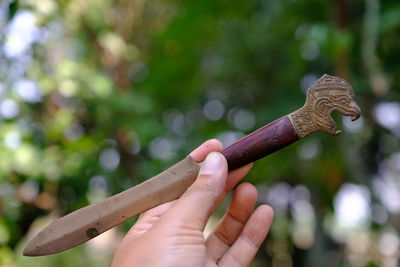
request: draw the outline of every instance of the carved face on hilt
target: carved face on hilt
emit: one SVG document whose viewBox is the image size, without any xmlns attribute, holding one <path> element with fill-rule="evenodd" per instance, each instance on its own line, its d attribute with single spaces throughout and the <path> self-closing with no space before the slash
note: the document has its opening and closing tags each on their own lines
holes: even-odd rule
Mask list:
<svg viewBox="0 0 400 267">
<path fill-rule="evenodd" d="M 345 116 L 350 116 L 353 121 L 359 118 L 361 114 L 361 110 L 355 101 L 355 95 L 352 87 L 348 82 L 341 78 L 325 74 L 320 79 L 316 81 L 314 85 L 308 89 L 306 103 L 301 109 L 289 115 L 289 117 L 300 138 L 303 137 L 311 133 L 319 130 L 327 133 L 331 135 L 338 135 L 341 131 L 336 131 L 336 124 L 330 114 L 335 111 L 340 113 Z"/>
</svg>

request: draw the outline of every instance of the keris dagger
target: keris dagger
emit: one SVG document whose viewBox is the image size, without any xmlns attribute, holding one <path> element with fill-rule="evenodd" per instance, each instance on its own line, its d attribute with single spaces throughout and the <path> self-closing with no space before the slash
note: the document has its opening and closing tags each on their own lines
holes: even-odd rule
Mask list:
<svg viewBox="0 0 400 267">
<path fill-rule="evenodd" d="M 158 175 L 140 184 L 98 203 L 77 210 L 53 222 L 36 235 L 28 244 L 22 253 L 27 256 L 39 256 L 57 253 L 73 247 L 87 241 L 138 214 L 165 202 L 179 198 L 196 179 L 200 166 L 189 156 Z M 355 101 L 355 94 L 349 83 L 343 79 L 325 74 L 307 91 L 306 103 L 302 108 L 267 125 L 244 137 L 221 152 L 226 157 L 229 169 L 232 170 L 253 162 L 282 148 L 316 131 L 322 131 L 331 135 L 337 135 L 341 132 L 336 130 L 336 125 L 330 114 L 336 111 L 346 116 L 350 116 L 352 120 L 358 119 L 361 113 L 360 109 Z"/>
</svg>

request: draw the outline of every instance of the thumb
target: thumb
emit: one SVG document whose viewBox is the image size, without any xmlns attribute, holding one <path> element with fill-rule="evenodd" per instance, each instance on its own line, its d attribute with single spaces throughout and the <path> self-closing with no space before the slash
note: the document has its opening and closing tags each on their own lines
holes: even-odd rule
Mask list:
<svg viewBox="0 0 400 267">
<path fill-rule="evenodd" d="M 227 177 L 227 163 L 225 157 L 221 154 L 217 152 L 212 152 L 207 156 L 200 169 L 198 177 L 195 181 L 175 204 L 168 213 L 166 220 L 170 220 L 174 222 L 178 222 L 186 227 L 190 227 L 197 230 L 203 230 L 221 194 L 223 194 L 225 188 Z"/>
</svg>

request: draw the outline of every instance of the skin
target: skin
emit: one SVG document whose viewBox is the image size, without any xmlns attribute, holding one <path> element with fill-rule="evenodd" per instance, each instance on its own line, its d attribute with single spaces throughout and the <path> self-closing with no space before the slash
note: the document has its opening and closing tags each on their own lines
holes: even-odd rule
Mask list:
<svg viewBox="0 0 400 267">
<path fill-rule="evenodd" d="M 188 266 L 192 267 L 203 266 L 247 266 L 251 263 L 261 244 L 267 235 L 273 218 L 273 212 L 270 206 L 262 205 L 255 209 L 257 197 L 257 189 L 249 183 L 241 183 L 235 190 L 231 201 L 228 210 L 212 233 L 205 239 L 203 231 L 212 213 L 225 197 L 248 172 L 251 168 L 251 164 L 228 173 L 226 160 L 218 151 L 222 151 L 222 145 L 218 140 L 212 139 L 202 144 L 189 155 L 197 162 L 204 162 L 196 180 L 181 197 L 177 200 L 163 204 L 141 214 L 136 224 L 132 227 L 116 250 L 112 264 L 113 267 L 136 266 Z"/>
</svg>

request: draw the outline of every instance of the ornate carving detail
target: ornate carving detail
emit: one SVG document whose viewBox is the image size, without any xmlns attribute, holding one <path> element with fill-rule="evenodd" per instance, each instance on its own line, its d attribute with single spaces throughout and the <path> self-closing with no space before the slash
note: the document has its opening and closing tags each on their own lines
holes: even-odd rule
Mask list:
<svg viewBox="0 0 400 267">
<path fill-rule="evenodd" d="M 353 121 L 360 117 L 361 113 L 360 109 L 355 101 L 355 95 L 352 87 L 348 82 L 341 78 L 324 74 L 314 85 L 307 90 L 307 96 L 305 105 L 298 110 L 288 115 L 288 116 L 300 139 L 316 131 L 322 131 L 331 135 L 338 135 L 341 131 L 336 131 L 336 124 L 331 115 L 332 112 L 336 111 L 346 116 L 350 116 Z"/>
</svg>

